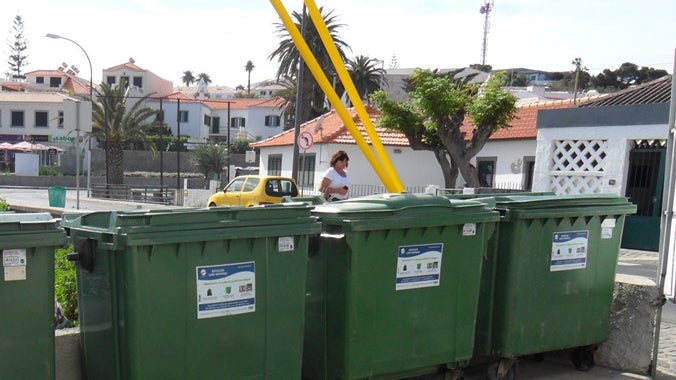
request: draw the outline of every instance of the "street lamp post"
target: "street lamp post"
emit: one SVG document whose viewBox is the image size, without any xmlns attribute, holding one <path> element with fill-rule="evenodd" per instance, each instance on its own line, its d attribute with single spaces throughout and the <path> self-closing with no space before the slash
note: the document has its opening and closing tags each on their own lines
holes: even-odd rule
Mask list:
<svg viewBox="0 0 676 380">
<path fill-rule="evenodd" d="M 87 52 L 80 44 L 73 40 L 56 34 L 47 33 L 46 38 L 61 39 L 71 42 L 81 49 L 87 59 L 89 65 L 90 71 L 89 96 L 89 101 L 93 103 L 93 69 L 90 58 Z M 76 159 L 78 161 L 76 164 L 76 185 L 78 209 L 79 209 L 79 193 L 80 161 L 80 138 L 79 131 L 80 133 L 79 114 L 79 106 L 78 109 L 78 115 L 77 130 Z M 91 183 L 91 149 L 89 149 L 88 169 L 87 178 L 87 190 L 89 194 Z"/>
</svg>

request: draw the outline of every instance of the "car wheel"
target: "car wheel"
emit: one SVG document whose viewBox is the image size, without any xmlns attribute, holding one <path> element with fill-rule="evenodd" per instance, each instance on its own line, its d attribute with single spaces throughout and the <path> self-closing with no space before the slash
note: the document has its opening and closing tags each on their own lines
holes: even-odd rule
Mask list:
<svg viewBox="0 0 676 380">
<path fill-rule="evenodd" d="M 212 202 L 210 203 L 209 203 L 208 207 L 216 207 L 216 204 Z"/>
</svg>

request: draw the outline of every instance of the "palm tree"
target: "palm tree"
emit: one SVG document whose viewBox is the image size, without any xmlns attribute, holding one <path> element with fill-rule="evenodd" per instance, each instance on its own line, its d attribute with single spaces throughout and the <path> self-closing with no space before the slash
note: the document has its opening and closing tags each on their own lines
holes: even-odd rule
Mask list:
<svg viewBox="0 0 676 380">
<path fill-rule="evenodd" d="M 276 27 L 277 33 L 281 40 L 277 49 L 270 54 L 269 60 L 277 59 L 279 63 L 277 74 L 277 79 L 284 77 L 297 78 L 299 64 L 301 57 L 291 37 L 283 24 L 277 22 Z M 308 69 L 304 67 L 302 90 L 303 98 L 301 106 L 302 110 L 301 123 L 318 116 L 326 111 L 324 107 L 324 94 Z M 334 71 L 329 57 L 316 29 L 310 19 L 306 17 L 304 38 L 313 54 L 329 78 Z M 338 29 L 344 25 L 337 23 L 337 18 L 332 11 L 325 12 L 322 6 L 319 10 L 339 53 L 341 59 L 345 61 L 345 50 L 351 50 L 347 43 L 340 39 Z M 303 15 L 294 11 L 292 15 L 298 30 L 302 30 L 301 26 L 303 19 Z"/>
<path fill-rule="evenodd" d="M 192 71 L 188 70 L 187 70 L 183 72 L 183 75 L 181 79 L 182 83 L 183 83 L 188 87 L 193 83 L 197 80 L 196 79 L 193 74 Z"/>
<path fill-rule="evenodd" d="M 247 90 L 247 92 L 250 96 L 250 80 L 251 72 L 255 67 L 255 65 L 250 60 L 246 62 L 245 69 L 247 71 L 248 75 Z"/>
<path fill-rule="evenodd" d="M 203 174 L 206 179 L 212 179 L 212 177 L 217 176 L 220 178 L 220 174 L 223 172 L 223 168 L 227 166 L 227 158 L 229 153 L 224 146 L 221 146 L 213 144 L 208 144 L 204 145 L 201 145 L 194 149 L 192 158 L 194 169 Z"/>
<path fill-rule="evenodd" d="M 207 73 L 199 73 L 196 79 L 199 83 L 199 80 L 203 80 L 206 85 L 207 85 L 213 82 L 212 81 Z"/>
<path fill-rule="evenodd" d="M 152 145 L 146 137 L 148 129 L 156 125 L 155 117 L 158 111 L 144 105 L 145 101 L 151 94 L 146 95 L 132 103 L 127 101 L 126 86 L 118 84 L 114 87 L 106 83 L 102 83 L 100 87 L 95 90 L 98 102 L 93 102 L 93 118 L 92 131 L 97 140 L 105 143 L 107 151 L 106 160 L 109 176 L 108 181 L 112 184 L 123 184 L 123 148 L 127 142 L 140 141 L 147 145 Z"/>
<path fill-rule="evenodd" d="M 275 92 L 273 96 L 282 98 L 284 101 L 279 107 L 282 111 L 284 123 L 284 130 L 290 129 L 295 126 L 295 107 L 297 88 L 297 81 L 293 78 L 285 78 L 287 79 L 279 82 L 284 88 Z"/>
<path fill-rule="evenodd" d="M 353 59 L 348 59 L 346 67 L 352 81 L 360 97 L 364 101 L 368 101 L 368 95 L 380 89 L 382 84 L 386 83 L 385 72 L 383 68 L 378 66 L 382 61 L 362 55 L 358 55 Z M 341 95 L 344 90 L 341 83 L 339 93 Z"/>
</svg>

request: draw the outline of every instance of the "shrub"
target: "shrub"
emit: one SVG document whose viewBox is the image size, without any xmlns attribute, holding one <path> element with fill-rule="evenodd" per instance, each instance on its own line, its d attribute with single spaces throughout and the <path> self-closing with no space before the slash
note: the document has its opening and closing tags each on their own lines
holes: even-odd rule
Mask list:
<svg viewBox="0 0 676 380">
<path fill-rule="evenodd" d="M 74 247 L 71 245 L 66 248 L 61 248 L 56 250 L 55 259 L 55 296 L 61 307 L 65 316 L 69 319 L 71 326 L 77 325 L 78 317 L 78 302 L 77 293 L 76 270 L 75 265 L 66 258 L 68 254 L 74 252 Z"/>
<path fill-rule="evenodd" d="M 39 169 L 39 175 L 44 176 L 63 176 L 63 174 L 54 168 L 52 167 L 42 167 L 42 165 Z"/>
<path fill-rule="evenodd" d="M 9 205 L 5 198 L 0 197 L 0 211 L 8 211 L 9 209 Z"/>
</svg>

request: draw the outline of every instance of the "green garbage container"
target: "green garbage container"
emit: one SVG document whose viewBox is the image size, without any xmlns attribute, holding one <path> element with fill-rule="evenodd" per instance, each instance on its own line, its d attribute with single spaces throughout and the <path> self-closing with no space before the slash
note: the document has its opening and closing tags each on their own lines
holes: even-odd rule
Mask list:
<svg viewBox="0 0 676 380">
<path fill-rule="evenodd" d="M 477 201 L 455 200 L 428 194 L 382 194 L 315 206 L 313 213 L 322 221 L 322 232 L 316 250 L 311 251 L 308 266 L 308 281 L 303 368 L 303 379 L 319 379 L 402 378 L 451 369 L 458 375 L 472 357 L 482 260 L 487 238 L 494 229 L 499 214 Z"/>
<path fill-rule="evenodd" d="M 84 377 L 91 379 L 299 379 L 301 371 L 306 262 L 309 236 L 319 234 L 320 224 L 310 214 L 310 206 L 277 204 L 248 208 L 177 209 L 168 211 L 98 212 L 83 214 L 65 214 L 62 224 L 75 245 L 77 261 L 82 354 Z"/>
<path fill-rule="evenodd" d="M 616 266 L 625 216 L 636 211 L 636 206 L 628 202 L 626 198 L 613 195 L 593 194 L 564 196 L 544 195 L 501 196 L 478 199 L 494 205 L 501 215 L 498 231 L 489 245 L 494 249 L 483 269 L 481 303 L 478 316 L 476 354 L 502 358 L 491 367 L 490 378 L 508 378 L 517 357 L 565 349 L 573 349 L 573 365 L 582 370 L 593 367 L 593 346 L 607 339 Z M 499 367 L 501 376 L 496 375 Z"/>
<path fill-rule="evenodd" d="M 60 186 L 52 186 L 48 188 L 49 202 L 49 207 L 58 207 L 62 208 L 65 207 L 66 199 L 66 187 Z"/>
<path fill-rule="evenodd" d="M 0 378 L 15 380 L 34 379 L 55 379 L 54 304 L 54 250 L 66 244 L 66 235 L 52 216 L 47 213 L 2 213 L 0 217 L 0 250 L 2 254 L 2 272 L 0 279 L 0 303 L 2 307 L 0 329 Z"/>
</svg>

